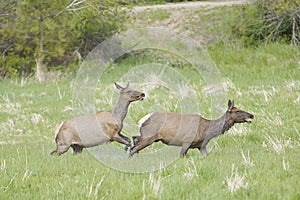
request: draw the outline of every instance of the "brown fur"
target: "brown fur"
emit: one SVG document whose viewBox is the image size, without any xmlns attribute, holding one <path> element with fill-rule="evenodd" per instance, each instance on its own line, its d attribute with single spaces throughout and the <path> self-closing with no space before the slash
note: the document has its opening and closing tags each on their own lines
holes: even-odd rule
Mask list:
<svg viewBox="0 0 300 200">
<path fill-rule="evenodd" d="M 129 104 L 134 101 L 143 100 L 145 94 L 140 92 L 129 89 L 128 85 L 124 88 L 115 83 L 116 88 L 120 90 L 120 97 L 118 103 L 114 109 L 109 111 L 100 111 L 93 115 L 80 116 L 75 118 L 66 120 L 62 123 L 57 132 L 56 136 L 55 141 L 57 145 L 56 149 L 50 155 L 60 155 L 66 152 L 72 146 L 74 154 L 79 153 L 85 148 L 90 147 L 114 141 L 121 143 L 126 145 L 126 149 L 131 146 L 130 139 L 127 137 L 121 134 L 121 132 L 123 125 L 123 121 L 126 116 L 128 109 Z"/>
<path fill-rule="evenodd" d="M 215 120 L 208 120 L 198 115 L 190 114 L 164 113 L 155 112 L 142 122 L 140 129 L 140 136 L 133 136 L 134 145 L 130 151 L 130 156 L 155 142 L 160 141 L 168 145 L 181 146 L 182 148 L 180 155 L 184 156 L 190 148 L 198 148 L 203 155 L 207 156 L 206 146 L 211 139 L 218 136 L 228 130 L 236 123 L 251 122 L 254 116 L 251 114 L 234 107 L 234 102 L 229 100 L 228 105 L 228 109 L 224 115 L 220 118 Z"/>
</svg>

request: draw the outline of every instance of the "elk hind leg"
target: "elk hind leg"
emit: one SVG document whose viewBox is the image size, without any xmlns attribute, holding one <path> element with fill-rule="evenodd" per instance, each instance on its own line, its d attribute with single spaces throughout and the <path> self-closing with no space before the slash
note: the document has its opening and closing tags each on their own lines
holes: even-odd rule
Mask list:
<svg viewBox="0 0 300 200">
<path fill-rule="evenodd" d="M 77 144 L 72 144 L 71 146 L 73 150 L 73 153 L 74 155 L 78 153 L 81 153 L 83 149 L 83 147 Z"/>
<path fill-rule="evenodd" d="M 56 149 L 52 152 L 51 151 L 51 155 L 60 155 L 66 152 L 67 152 L 70 147 L 71 146 L 63 145 L 57 145 Z"/>
</svg>

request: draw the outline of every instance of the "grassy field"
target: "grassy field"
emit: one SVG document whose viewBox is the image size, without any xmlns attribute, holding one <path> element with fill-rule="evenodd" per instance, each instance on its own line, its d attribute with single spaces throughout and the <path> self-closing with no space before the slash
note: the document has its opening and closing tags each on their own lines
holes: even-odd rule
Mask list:
<svg viewBox="0 0 300 200">
<path fill-rule="evenodd" d="M 218 138 L 214 149 L 206 158 L 202 158 L 197 150 L 190 150 L 186 158 L 180 158 L 166 168 L 155 172 L 138 174 L 121 172 L 107 167 L 99 162 L 85 150 L 81 155 L 73 156 L 71 151 L 59 157 L 53 157 L 48 154 L 55 148 L 54 137 L 55 128 L 62 120 L 72 117 L 73 113 L 65 110 L 72 106 L 72 78 L 63 78 L 59 80 L 40 84 L 30 79 L 14 80 L 1 80 L 0 85 L 0 107 L 1 111 L 0 146 L 0 199 L 7 199 L 158 199 L 300 199 L 299 187 L 300 143 L 299 137 L 300 121 L 299 105 L 300 101 L 299 61 L 300 53 L 298 48 L 279 44 L 275 44 L 250 49 L 218 46 L 210 49 L 210 54 L 217 64 L 222 75 L 227 97 L 235 100 L 237 106 L 254 114 L 255 118 L 251 125 L 245 124 L 237 125 L 226 134 Z M 98 105 L 102 109 L 110 107 L 114 92 L 113 85 L 108 79 L 97 87 L 104 92 L 98 94 L 100 100 Z M 135 122 L 150 109 L 151 95 L 142 102 L 134 103 L 130 108 L 128 117 L 133 118 Z M 194 73 L 192 69 L 176 69 L 187 75 Z M 114 81 L 120 78 L 111 71 L 111 76 Z M 191 80 L 199 92 L 202 86 L 197 87 L 197 81 Z M 159 102 L 163 103 L 167 100 L 162 98 Z M 224 100 L 224 112 L 226 108 L 226 100 Z M 203 116 L 210 116 L 205 111 Z M 102 95 L 110 94 L 109 98 Z M 171 106 L 174 102 L 168 100 Z"/>
<path fill-rule="evenodd" d="M 223 32 L 215 38 L 211 33 L 223 30 L 221 20 L 222 16 L 216 14 L 214 10 L 209 10 L 205 13 L 205 20 L 186 11 L 185 16 L 193 16 L 192 26 L 186 29 L 186 35 L 193 36 L 199 32 L 205 35 L 212 35 L 208 40 L 213 41 L 209 47 L 208 51 L 220 71 L 226 96 L 223 100 L 225 113 L 228 99 L 235 99 L 236 106 L 255 115 L 253 124 L 237 124 L 226 133 L 213 141 L 214 147 L 210 154 L 204 159 L 197 150 L 190 150 L 185 158 L 179 158 L 166 168 L 150 173 L 127 173 L 113 169 L 100 162 L 85 149 L 82 154 L 73 156 L 71 150 L 60 157 L 51 157 L 50 152 L 55 149 L 54 134 L 57 126 L 65 119 L 72 118 L 74 76 L 70 75 L 51 82 L 39 83 L 31 78 L 14 80 L 0 80 L 0 199 L 300 199 L 300 155 L 300 111 L 300 48 L 282 44 L 273 44 L 250 48 L 245 48 L 230 41 L 230 36 Z M 144 101 L 132 103 L 125 121 L 124 134 L 130 136 L 138 133 L 137 121 L 148 112 L 162 109 L 180 112 L 182 107 L 176 98 L 171 98 L 170 93 L 163 88 L 146 89 L 141 88 L 147 95 Z M 118 94 L 114 87 L 113 82 L 122 80 L 123 74 L 132 75 L 136 66 L 142 66 L 146 61 L 142 59 L 128 59 L 109 68 L 95 88 L 94 104 L 97 110 L 110 109 L 116 102 Z M 188 67 L 179 65 L 171 68 L 186 78 L 193 90 L 197 92 L 200 114 L 207 118 L 211 117 L 209 96 L 205 93 L 205 84 L 197 75 L 196 71 Z M 160 20 L 167 24 L 169 17 L 177 13 L 161 11 L 157 14 L 148 10 L 152 18 L 147 22 L 161 26 Z M 178 19 L 174 26 L 168 26 L 180 32 L 184 27 Z M 204 22 L 211 19 L 208 13 L 212 13 L 215 25 L 206 30 L 209 25 Z M 158 143 L 145 149 L 141 154 L 163 146 Z M 231 44 L 225 45 L 218 41 L 222 37 Z M 124 148 L 117 144 L 113 143 L 109 145 Z M 195 39 L 201 42 L 201 34 Z"/>
</svg>

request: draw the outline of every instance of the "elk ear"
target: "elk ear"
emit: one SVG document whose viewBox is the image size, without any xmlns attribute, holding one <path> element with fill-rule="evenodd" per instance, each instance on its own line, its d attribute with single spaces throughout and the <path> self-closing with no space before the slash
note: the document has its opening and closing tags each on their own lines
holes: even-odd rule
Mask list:
<svg viewBox="0 0 300 200">
<path fill-rule="evenodd" d="M 124 88 L 115 82 L 116 83 L 114 83 L 117 89 L 119 90 L 123 90 Z"/>
<path fill-rule="evenodd" d="M 228 111 L 232 111 L 231 110 L 234 106 L 234 101 L 229 100 L 228 103 Z"/>
</svg>

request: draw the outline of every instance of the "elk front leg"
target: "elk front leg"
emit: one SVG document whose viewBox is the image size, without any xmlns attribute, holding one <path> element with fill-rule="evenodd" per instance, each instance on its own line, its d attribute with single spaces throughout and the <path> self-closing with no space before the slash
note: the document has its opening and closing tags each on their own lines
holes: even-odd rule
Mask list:
<svg viewBox="0 0 300 200">
<path fill-rule="evenodd" d="M 207 156 L 208 152 L 207 154 L 206 146 L 209 142 L 210 140 L 220 135 L 217 133 L 214 134 L 211 134 L 207 135 L 201 145 L 200 152 L 201 152 L 203 156 Z"/>
<path fill-rule="evenodd" d="M 190 143 L 186 143 L 182 145 L 182 147 L 180 155 L 182 157 L 184 157 L 187 153 L 191 144 Z"/>
<path fill-rule="evenodd" d="M 122 144 L 123 144 L 127 145 L 125 147 L 125 151 L 129 150 L 127 149 L 131 147 L 131 142 L 129 138 L 119 133 L 113 138 L 113 141 L 116 141 Z"/>
<path fill-rule="evenodd" d="M 208 144 L 208 140 L 204 140 L 200 148 L 198 148 L 202 154 L 203 156 L 207 156 L 206 144 L 207 145 Z"/>
<path fill-rule="evenodd" d="M 141 136 L 139 140 L 130 150 L 129 158 L 130 157 L 132 157 L 134 153 L 137 153 L 141 150 L 150 145 L 155 141 L 155 137 L 153 138 L 141 138 Z"/>
<path fill-rule="evenodd" d="M 142 136 L 132 136 L 133 141 L 133 145 L 136 145 L 139 141 L 141 137 Z"/>
</svg>

